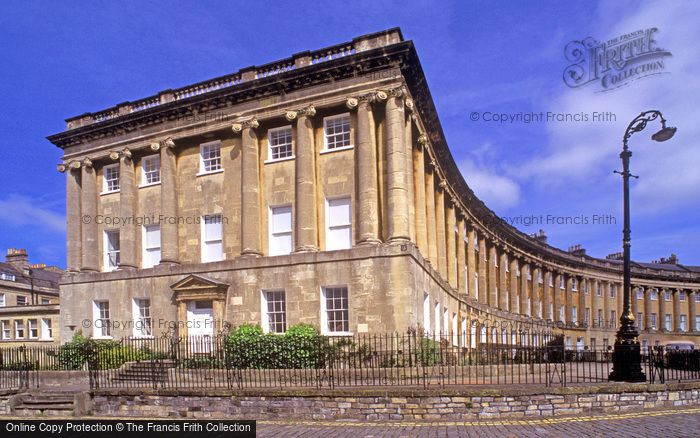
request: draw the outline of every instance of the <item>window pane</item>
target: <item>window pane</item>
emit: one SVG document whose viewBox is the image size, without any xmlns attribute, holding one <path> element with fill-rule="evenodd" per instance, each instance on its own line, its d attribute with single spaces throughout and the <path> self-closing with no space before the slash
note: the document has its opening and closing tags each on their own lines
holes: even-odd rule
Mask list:
<svg viewBox="0 0 700 438">
<path fill-rule="evenodd" d="M 222 240 L 222 230 L 221 215 L 210 215 L 205 217 L 205 241 Z"/>
<path fill-rule="evenodd" d="M 272 208 L 272 232 L 275 233 L 288 232 L 292 231 L 292 206 L 285 206 L 283 207 L 278 207 Z"/>
<path fill-rule="evenodd" d="M 329 226 L 333 226 L 348 225 L 351 223 L 350 198 L 343 198 L 341 199 L 334 199 L 328 201 L 329 209 Z"/>
</svg>

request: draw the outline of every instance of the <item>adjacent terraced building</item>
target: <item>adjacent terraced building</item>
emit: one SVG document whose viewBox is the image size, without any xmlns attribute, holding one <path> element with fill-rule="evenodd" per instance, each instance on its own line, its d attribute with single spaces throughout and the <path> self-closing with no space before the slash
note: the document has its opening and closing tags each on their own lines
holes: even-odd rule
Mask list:
<svg viewBox="0 0 700 438">
<path fill-rule="evenodd" d="M 67 188 L 67 273 L 61 282 L 61 337 L 65 340 L 79 329 L 96 337 L 157 336 L 173 328 L 181 335 L 211 335 L 224 327 L 223 321 L 236 325 L 251 321 L 277 333 L 298 322 L 316 323 L 327 334 L 404 331 L 411 327 L 466 336 L 471 345 L 487 336 L 478 328 L 484 321 L 557 326 L 565 331 L 569 345 L 600 347 L 612 345 L 622 306 L 622 262 L 614 258 L 596 259 L 576 247 L 567 252 L 548 245 L 543 235 L 529 236 L 506 224 L 475 196 L 452 158 L 413 43 L 405 40 L 396 28 L 320 50 L 303 52 L 277 62 L 242 69 L 236 73 L 68 119 L 67 130 L 48 138 L 65 152 L 58 170 L 65 172 Z M 678 339 L 696 340 L 699 327 L 700 267 L 683 266 L 672 259 L 659 263 L 634 263 L 632 307 L 642 329 L 643 344 Z"/>
</svg>

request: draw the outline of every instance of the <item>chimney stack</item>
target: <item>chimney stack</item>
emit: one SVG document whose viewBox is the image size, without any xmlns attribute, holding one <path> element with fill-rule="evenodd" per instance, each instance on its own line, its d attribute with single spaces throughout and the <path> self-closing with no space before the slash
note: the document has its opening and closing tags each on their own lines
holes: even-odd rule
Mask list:
<svg viewBox="0 0 700 438">
<path fill-rule="evenodd" d="M 6 262 L 10 264 L 14 267 L 21 272 L 23 272 L 25 268 L 29 267 L 28 255 L 26 249 L 12 248 L 8 248 L 6 256 Z"/>
<path fill-rule="evenodd" d="M 575 256 L 584 256 L 586 255 L 586 251 L 582 246 L 581 244 L 577 244 L 570 247 L 569 246 L 568 252 Z"/>
</svg>

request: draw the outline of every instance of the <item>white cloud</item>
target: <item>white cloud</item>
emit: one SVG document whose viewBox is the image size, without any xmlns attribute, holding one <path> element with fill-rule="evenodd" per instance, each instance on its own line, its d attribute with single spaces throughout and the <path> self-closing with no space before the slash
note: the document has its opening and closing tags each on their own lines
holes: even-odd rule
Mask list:
<svg viewBox="0 0 700 438">
<path fill-rule="evenodd" d="M 36 230 L 44 230 L 54 232 L 64 232 L 66 224 L 65 216 L 62 215 L 36 205 L 36 201 L 21 195 L 11 194 L 4 199 L 0 199 L 0 219 L 7 227 L 7 224 L 19 227 L 25 227 Z"/>
<path fill-rule="evenodd" d="M 643 110 L 658 109 L 679 129 L 674 139 L 662 144 L 651 141 L 650 137 L 659 127 L 657 120 L 649 125 L 645 131 L 632 135 L 629 146 L 633 151 L 631 172 L 642 177 L 633 183 L 633 197 L 639 213 L 655 214 L 672 209 L 679 211 L 698 205 L 697 191 L 700 186 L 700 149 L 696 146 L 700 133 L 700 108 L 697 104 L 700 93 L 700 60 L 696 43 L 700 38 L 700 29 L 693 17 L 700 15 L 700 4 L 666 2 L 662 3 L 647 3 L 630 9 L 626 3 L 616 8 L 607 3 L 599 11 L 600 16 L 625 18 L 599 28 L 594 36 L 601 40 L 637 30 L 655 27 L 659 29 L 656 40 L 660 47 L 670 50 L 674 56 L 666 59 L 668 74 L 642 79 L 615 91 L 599 93 L 588 87 L 580 89 L 565 89 L 542 110 L 566 113 L 612 112 L 616 117 L 615 122 L 579 123 L 547 123 L 548 145 L 543 152 L 533 157 L 518 170 L 509 172 L 522 183 L 530 179 L 536 186 L 551 188 L 555 186 L 574 187 L 582 183 L 589 185 L 594 182 L 591 192 L 603 194 L 619 182 L 609 178 L 611 171 L 621 167 L 618 155 L 622 147 L 621 140 L 627 124 Z"/>
<path fill-rule="evenodd" d="M 459 169 L 471 188 L 480 199 L 485 202 L 488 207 L 498 212 L 502 212 L 513 206 L 517 205 L 520 199 L 520 187 L 515 181 L 501 174 L 494 172 L 491 166 L 481 165 L 470 159 L 463 159 L 458 164 Z"/>
</svg>

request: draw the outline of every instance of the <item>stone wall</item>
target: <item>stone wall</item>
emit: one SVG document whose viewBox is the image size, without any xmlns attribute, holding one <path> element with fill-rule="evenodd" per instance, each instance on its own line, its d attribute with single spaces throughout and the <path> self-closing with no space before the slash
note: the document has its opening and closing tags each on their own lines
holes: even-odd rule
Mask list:
<svg viewBox="0 0 700 438">
<path fill-rule="evenodd" d="M 207 394 L 163 391 L 144 392 L 130 391 L 103 391 L 93 394 L 93 414 L 101 416 L 130 417 L 143 417 L 273 419 L 277 418 L 306 420 L 321 419 L 392 420 L 466 420 L 500 418 L 522 418 L 636 411 L 644 409 L 679 406 L 700 405 L 700 383 L 684 384 L 622 384 L 581 387 L 537 388 L 497 390 L 419 390 L 396 388 L 390 390 L 316 391 L 299 391 L 240 392 L 235 395 L 207 390 Z"/>
</svg>

